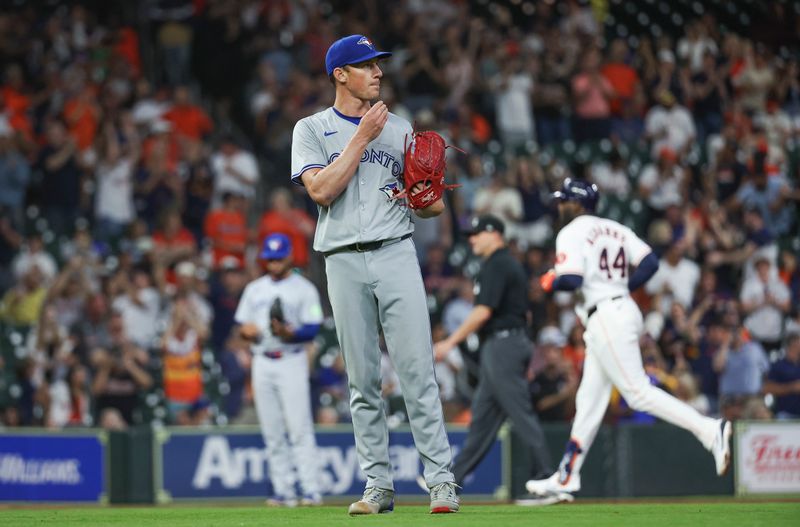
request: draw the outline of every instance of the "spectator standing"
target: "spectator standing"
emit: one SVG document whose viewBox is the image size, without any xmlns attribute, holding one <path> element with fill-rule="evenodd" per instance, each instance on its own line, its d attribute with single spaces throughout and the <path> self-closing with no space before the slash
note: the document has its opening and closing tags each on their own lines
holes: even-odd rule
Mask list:
<svg viewBox="0 0 800 527">
<path fill-rule="evenodd" d="M 601 52 L 594 47 L 585 52 L 581 62 L 581 70 L 572 77 L 572 90 L 574 109 L 574 116 L 572 130 L 576 142 L 595 141 L 609 137 L 610 133 L 611 100 L 615 94 L 614 89 L 608 79 L 600 73 Z"/>
<path fill-rule="evenodd" d="M 756 340 L 768 351 L 777 350 L 780 346 L 783 328 L 783 321 L 790 308 L 790 294 L 788 289 L 778 276 L 776 271 L 769 259 L 765 257 L 758 257 L 755 262 L 755 274 L 744 281 L 740 294 L 743 312 L 747 315 L 744 321 L 744 325 L 752 336 Z"/>
<path fill-rule="evenodd" d="M 784 356 L 771 366 L 763 387 L 765 393 L 771 394 L 775 399 L 773 410 L 777 419 L 800 419 L 800 333 L 789 334 L 785 341 Z"/>
<path fill-rule="evenodd" d="M 223 258 L 230 256 L 235 258 L 241 266 L 245 266 L 245 254 L 248 238 L 247 221 L 245 216 L 246 206 L 246 199 L 240 194 L 230 191 L 223 194 L 221 207 L 211 210 L 204 220 L 204 234 L 209 242 L 212 253 L 212 267 L 217 270 Z"/>
</svg>

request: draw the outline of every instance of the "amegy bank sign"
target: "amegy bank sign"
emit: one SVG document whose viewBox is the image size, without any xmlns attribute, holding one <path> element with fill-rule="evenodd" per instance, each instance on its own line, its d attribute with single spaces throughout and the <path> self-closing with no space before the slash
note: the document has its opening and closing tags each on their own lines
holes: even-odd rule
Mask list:
<svg viewBox="0 0 800 527">
<path fill-rule="evenodd" d="M 800 421 L 776 421 L 772 422 L 737 422 L 736 458 L 735 463 L 737 495 L 764 493 L 771 494 L 800 493 Z"/>
<path fill-rule="evenodd" d="M 177 499 L 208 498 L 235 498 L 246 497 L 263 498 L 272 494 L 265 446 L 259 432 L 246 430 L 206 431 L 199 432 L 182 429 L 169 429 L 156 435 L 155 456 L 156 497 L 161 502 Z M 352 431 L 346 430 L 317 432 L 317 457 L 320 469 L 320 485 L 324 495 L 355 496 L 362 494 L 366 479 L 358 464 Z M 410 432 L 391 432 L 389 454 L 398 493 L 424 495 L 415 482 L 423 468 Z M 489 454 L 465 487 L 465 493 L 491 496 L 502 484 L 502 444 L 498 441 L 493 446 Z M 465 432 L 449 432 L 455 454 L 465 439 Z"/>
</svg>

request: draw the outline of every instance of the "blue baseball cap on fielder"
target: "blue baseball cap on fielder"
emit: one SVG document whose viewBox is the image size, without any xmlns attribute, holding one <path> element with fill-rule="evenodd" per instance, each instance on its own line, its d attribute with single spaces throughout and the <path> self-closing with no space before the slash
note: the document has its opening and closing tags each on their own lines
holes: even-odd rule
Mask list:
<svg viewBox="0 0 800 527">
<path fill-rule="evenodd" d="M 392 52 L 385 52 L 376 50 L 371 40 L 367 37 L 363 35 L 351 35 L 340 39 L 333 43 L 329 48 L 326 54 L 326 69 L 329 76 L 333 73 L 334 69 L 340 67 L 351 64 L 355 64 L 376 58 L 385 58 L 391 56 Z"/>
<path fill-rule="evenodd" d="M 290 254 L 292 247 L 290 239 L 284 233 L 276 233 L 268 235 L 264 240 L 262 251 L 259 258 L 273 260 L 284 259 Z"/>
</svg>

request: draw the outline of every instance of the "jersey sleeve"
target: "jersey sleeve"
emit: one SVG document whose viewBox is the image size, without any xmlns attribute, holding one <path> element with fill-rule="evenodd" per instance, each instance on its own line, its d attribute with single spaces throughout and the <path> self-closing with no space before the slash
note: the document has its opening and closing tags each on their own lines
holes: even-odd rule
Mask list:
<svg viewBox="0 0 800 527">
<path fill-rule="evenodd" d="M 637 267 L 643 258 L 652 252 L 652 248 L 647 243 L 642 240 L 630 229 L 626 228 L 627 232 L 624 243 L 625 253 L 627 254 L 630 264 Z"/>
<path fill-rule="evenodd" d="M 311 284 L 307 284 L 303 294 L 304 296 L 300 314 L 300 322 L 302 325 L 311 324 L 321 324 L 323 320 L 323 314 L 319 294 L 316 288 Z"/>
<path fill-rule="evenodd" d="M 555 271 L 557 276 L 565 275 L 569 274 L 583 276 L 585 269 L 585 258 L 583 252 L 584 237 L 579 235 L 574 228 L 567 227 L 560 231 L 556 239 L 556 246 Z"/>
<path fill-rule="evenodd" d="M 244 324 L 251 321 L 252 315 L 250 307 L 250 301 L 251 293 L 250 295 L 251 287 L 246 287 L 241 297 L 234 316 L 234 320 L 239 324 Z"/>
<path fill-rule="evenodd" d="M 303 185 L 301 177 L 304 172 L 312 168 L 323 168 L 328 165 L 324 150 L 317 134 L 315 134 L 307 119 L 302 119 L 294 127 L 291 151 L 291 180 L 296 184 Z"/>
</svg>

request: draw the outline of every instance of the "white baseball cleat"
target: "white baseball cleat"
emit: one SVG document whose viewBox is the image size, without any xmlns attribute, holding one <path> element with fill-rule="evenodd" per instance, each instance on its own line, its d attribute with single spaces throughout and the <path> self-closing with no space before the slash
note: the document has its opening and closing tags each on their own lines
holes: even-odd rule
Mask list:
<svg viewBox="0 0 800 527">
<path fill-rule="evenodd" d="M 723 475 L 729 470 L 731 455 L 731 449 L 730 445 L 732 432 L 732 422 L 721 418 L 718 422 L 718 429 L 711 451 L 715 459 L 716 471 L 719 477 Z"/>
<path fill-rule="evenodd" d="M 558 471 L 548 478 L 540 480 L 531 480 L 527 481 L 525 486 L 527 491 L 531 494 L 539 496 L 549 496 L 553 495 L 560 496 L 564 494 L 569 494 L 572 498 L 571 494 L 579 491 L 581 486 L 580 483 L 580 476 L 576 474 L 571 474 L 565 482 L 562 481 L 560 471 Z M 561 501 L 572 501 L 569 498 Z"/>
</svg>

